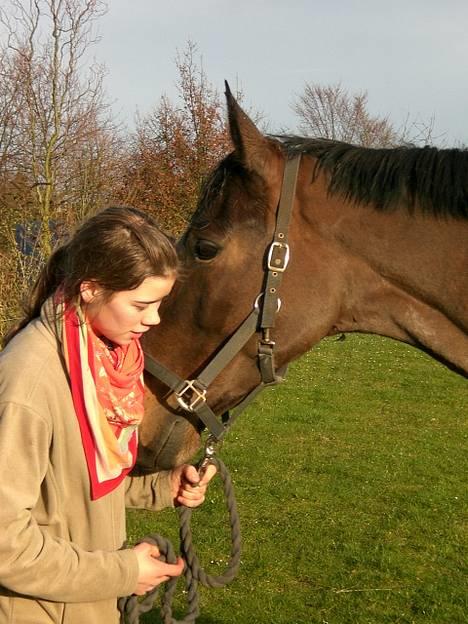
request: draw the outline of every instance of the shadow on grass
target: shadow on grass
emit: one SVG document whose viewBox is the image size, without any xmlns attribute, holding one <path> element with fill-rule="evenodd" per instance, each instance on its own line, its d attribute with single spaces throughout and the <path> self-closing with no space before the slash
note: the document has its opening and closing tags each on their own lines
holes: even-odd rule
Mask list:
<svg viewBox="0 0 468 624">
<path fill-rule="evenodd" d="M 165 624 L 159 612 L 159 608 L 156 608 L 155 610 L 140 617 L 140 624 Z M 214 619 L 211 617 L 202 614 L 196 619 L 196 624 L 228 624 L 228 622 L 232 622 L 232 620 L 220 619 Z M 179 621 L 184 622 L 185 614 L 177 613 L 172 617 Z"/>
</svg>

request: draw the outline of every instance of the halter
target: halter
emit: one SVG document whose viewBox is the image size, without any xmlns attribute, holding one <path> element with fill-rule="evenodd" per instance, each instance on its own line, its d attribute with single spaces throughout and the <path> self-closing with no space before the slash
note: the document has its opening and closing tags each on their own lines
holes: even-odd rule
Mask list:
<svg viewBox="0 0 468 624">
<path fill-rule="evenodd" d="M 220 350 L 194 379 L 183 379 L 157 361 L 145 352 L 145 369 L 152 375 L 161 381 L 173 391 L 178 403 L 185 411 L 195 414 L 203 423 L 210 433 L 210 439 L 214 442 L 220 442 L 238 416 L 264 387 L 275 385 L 283 380 L 287 369 L 287 365 L 276 370 L 274 359 L 275 342 L 271 338 L 271 331 L 274 327 L 276 315 L 282 305 L 277 293 L 285 271 L 289 263 L 290 253 L 287 237 L 292 211 L 301 156 L 297 155 L 286 161 L 280 199 L 277 210 L 274 237 L 267 250 L 267 260 L 265 270 L 265 288 L 255 299 L 253 309 Z M 225 412 L 219 420 L 207 402 L 207 391 L 211 383 L 241 350 L 253 335 L 261 332 L 258 342 L 258 362 L 262 381 L 230 411 Z"/>
</svg>

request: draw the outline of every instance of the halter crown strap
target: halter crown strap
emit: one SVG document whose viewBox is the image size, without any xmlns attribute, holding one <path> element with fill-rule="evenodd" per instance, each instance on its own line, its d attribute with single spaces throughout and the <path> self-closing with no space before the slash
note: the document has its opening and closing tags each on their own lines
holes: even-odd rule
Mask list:
<svg viewBox="0 0 468 624">
<path fill-rule="evenodd" d="M 289 262 L 290 254 L 287 238 L 292 212 L 300 163 L 300 154 L 286 161 L 284 173 L 284 179 L 279 203 L 277 211 L 276 225 L 273 240 L 268 251 L 267 266 L 267 273 L 263 306 L 260 327 L 265 328 L 273 328 L 275 324 L 275 319 L 278 308 L 278 290 L 282 280 L 283 274 Z"/>
</svg>

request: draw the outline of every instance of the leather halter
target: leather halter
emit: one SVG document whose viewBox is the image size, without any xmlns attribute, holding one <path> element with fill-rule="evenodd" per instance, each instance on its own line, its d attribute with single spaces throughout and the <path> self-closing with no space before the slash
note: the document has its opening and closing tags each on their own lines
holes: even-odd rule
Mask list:
<svg viewBox="0 0 468 624">
<path fill-rule="evenodd" d="M 276 315 L 281 305 L 278 293 L 283 274 L 288 265 L 290 254 L 287 238 L 294 200 L 297 178 L 301 156 L 297 155 L 286 161 L 280 199 L 277 210 L 274 237 L 267 251 L 267 260 L 265 270 L 265 290 L 257 296 L 252 311 L 230 337 L 226 343 L 204 368 L 196 378 L 184 380 L 145 352 L 145 369 L 152 375 L 161 381 L 173 391 L 180 406 L 188 412 L 193 413 L 202 421 L 215 441 L 220 441 L 240 413 L 265 386 L 274 385 L 282 381 L 286 373 L 287 365 L 275 370 L 274 355 L 275 342 L 271 338 L 271 331 L 274 327 Z M 231 411 L 223 414 L 220 421 L 207 403 L 206 393 L 210 384 L 241 350 L 253 334 L 262 332 L 258 342 L 258 360 L 262 381 Z"/>
</svg>

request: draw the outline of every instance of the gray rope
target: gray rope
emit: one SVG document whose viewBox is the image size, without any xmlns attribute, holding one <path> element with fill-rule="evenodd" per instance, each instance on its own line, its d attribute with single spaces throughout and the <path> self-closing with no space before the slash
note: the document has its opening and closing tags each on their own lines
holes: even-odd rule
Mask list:
<svg viewBox="0 0 468 624">
<path fill-rule="evenodd" d="M 172 617 L 172 603 L 177 584 L 177 577 L 172 578 L 166 583 L 161 606 L 161 614 L 164 624 L 191 624 L 195 622 L 199 614 L 198 587 L 199 583 L 207 587 L 218 588 L 225 586 L 233 580 L 237 574 L 240 565 L 241 545 L 240 525 L 236 502 L 231 479 L 228 470 L 222 461 L 216 457 L 210 461 L 215 465 L 222 480 L 231 531 L 231 551 L 230 560 L 224 573 L 216 576 L 208 574 L 202 568 L 194 548 L 192 536 L 191 523 L 192 509 L 183 506 L 179 510 L 179 517 L 180 527 L 179 531 L 181 555 L 185 562 L 184 572 L 187 597 L 188 610 L 186 616 L 181 620 L 177 620 Z M 121 624 L 139 624 L 140 615 L 152 610 L 160 588 L 159 586 L 140 599 L 134 595 L 118 599 L 118 607 L 121 614 Z M 150 534 L 141 539 L 139 543 L 146 542 L 157 546 L 160 552 L 160 560 L 170 563 L 176 563 L 177 558 L 172 545 L 169 540 L 157 534 Z"/>
</svg>

